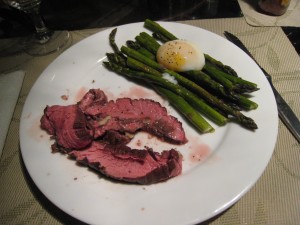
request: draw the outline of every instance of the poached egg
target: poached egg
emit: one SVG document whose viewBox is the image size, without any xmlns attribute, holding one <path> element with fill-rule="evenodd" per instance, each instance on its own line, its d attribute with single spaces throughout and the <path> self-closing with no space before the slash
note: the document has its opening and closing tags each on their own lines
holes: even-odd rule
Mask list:
<svg viewBox="0 0 300 225">
<path fill-rule="evenodd" d="M 205 63 L 205 59 L 203 51 L 195 44 L 189 41 L 181 40 L 172 40 L 174 41 L 169 41 L 159 47 L 156 57 L 158 62 L 166 68 L 177 72 L 181 72 L 193 70 L 201 70 Z"/>
</svg>

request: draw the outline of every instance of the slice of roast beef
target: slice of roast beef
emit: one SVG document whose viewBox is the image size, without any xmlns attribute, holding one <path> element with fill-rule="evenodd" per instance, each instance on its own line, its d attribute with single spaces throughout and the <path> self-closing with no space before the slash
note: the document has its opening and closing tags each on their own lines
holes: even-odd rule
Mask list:
<svg viewBox="0 0 300 225">
<path fill-rule="evenodd" d="M 132 140 L 133 136 L 127 133 L 125 133 L 123 134 L 116 131 L 111 130 L 106 132 L 102 139 L 107 142 L 111 144 L 112 145 L 125 145 L 129 143 Z"/>
<path fill-rule="evenodd" d="M 106 104 L 108 100 L 107 101 L 107 97 L 103 91 L 99 89 L 90 89 L 83 97 L 78 103 L 79 108 L 80 108 L 84 113 L 87 108 L 97 106 L 102 106 Z"/>
<path fill-rule="evenodd" d="M 84 114 L 77 105 L 73 105 L 65 106 L 53 105 L 55 106 L 47 106 L 44 110 L 44 114 L 41 119 L 41 128 L 45 130 L 56 139 L 57 145 L 66 149 L 81 149 L 86 147 L 92 143 L 93 139 L 93 131 L 89 128 Z"/>
<path fill-rule="evenodd" d="M 172 143 L 182 144 L 187 142 L 182 125 L 176 118 L 168 114 L 166 108 L 161 106 L 159 103 L 149 99 L 140 99 L 120 98 L 115 101 L 110 101 L 106 104 L 102 105 L 95 105 L 85 109 L 85 113 L 93 117 L 97 118 L 92 124 L 95 129 L 95 138 L 102 136 L 106 131 L 111 130 L 134 133 L 140 130 L 143 130 Z"/>
<path fill-rule="evenodd" d="M 109 177 L 119 180 L 129 182 L 143 184 L 151 184 L 166 180 L 181 174 L 182 168 L 182 156 L 175 150 L 166 150 L 161 153 L 153 152 L 153 149 L 147 149 L 141 150 L 131 149 L 124 145 L 113 145 L 94 141 L 90 147 L 84 150 L 79 151 L 75 150 L 69 153 L 71 157 L 75 158 L 77 161 L 94 169 Z"/>
</svg>

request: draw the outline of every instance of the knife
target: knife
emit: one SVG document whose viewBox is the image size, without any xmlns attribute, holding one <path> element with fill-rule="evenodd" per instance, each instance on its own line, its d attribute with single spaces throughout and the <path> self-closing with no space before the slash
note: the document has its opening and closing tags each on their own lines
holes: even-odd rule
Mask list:
<svg viewBox="0 0 300 225">
<path fill-rule="evenodd" d="M 296 116 L 295 114 L 286 102 L 273 85 L 271 78 L 271 77 L 257 62 L 249 51 L 241 41 L 234 35 L 226 31 L 225 30 L 224 34 L 226 38 L 237 46 L 250 56 L 259 67 L 265 75 L 269 82 L 274 94 L 276 100 L 278 111 L 279 116 L 282 121 L 294 136 L 299 143 L 300 143 L 300 124 L 299 120 Z"/>
</svg>

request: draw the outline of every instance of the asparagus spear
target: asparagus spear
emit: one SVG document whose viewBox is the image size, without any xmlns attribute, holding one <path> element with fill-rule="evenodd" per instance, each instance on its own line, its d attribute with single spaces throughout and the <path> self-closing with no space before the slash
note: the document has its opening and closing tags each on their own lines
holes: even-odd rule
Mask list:
<svg viewBox="0 0 300 225">
<path fill-rule="evenodd" d="M 115 37 L 117 32 L 117 28 L 115 28 L 110 32 L 109 37 L 109 42 L 114 52 L 120 56 L 120 60 L 124 61 L 123 62 L 124 64 L 126 59 L 120 50 L 119 49 L 115 41 Z"/>
<path fill-rule="evenodd" d="M 134 41 L 129 40 L 127 41 L 126 42 L 126 43 L 128 47 L 133 49 L 146 56 L 149 58 L 153 59 L 154 61 L 156 58 L 156 56 L 145 48 L 143 47 L 138 43 Z"/>
<path fill-rule="evenodd" d="M 250 110 L 255 109 L 259 106 L 257 104 L 246 97 L 240 94 L 232 92 L 227 90 L 219 83 L 214 80 L 208 75 L 205 73 L 201 71 L 189 71 L 184 73 L 184 75 L 188 77 L 189 79 L 193 80 L 198 84 L 202 84 L 214 91 L 219 95 L 226 99 L 230 100 L 237 104 L 239 106 L 247 110 Z"/>
<path fill-rule="evenodd" d="M 149 19 L 146 19 L 144 23 L 144 26 L 149 29 L 155 32 L 160 34 L 169 40 L 174 40 L 178 39 L 177 37 L 161 26 L 157 23 Z"/>
<path fill-rule="evenodd" d="M 257 90 L 257 85 L 251 82 L 241 79 L 242 78 L 232 76 L 227 74 L 213 66 L 209 63 L 206 63 L 203 68 L 207 73 L 209 75 L 214 79 L 221 83 L 224 87 L 231 91 L 235 91 L 239 93 L 252 92 Z"/>
<path fill-rule="evenodd" d="M 136 41 L 146 48 L 147 49 L 152 53 L 153 53 L 155 56 L 157 51 L 160 46 L 160 44 L 151 36 L 145 32 L 141 32 L 138 36 L 135 37 Z"/>
<path fill-rule="evenodd" d="M 258 90 L 257 86 L 258 85 L 254 83 L 243 79 L 239 77 L 234 69 L 229 66 L 225 65 L 221 62 L 213 58 L 207 54 L 203 54 L 205 55 L 206 63 L 213 67 L 215 67 L 216 70 L 220 70 L 220 73 L 225 77 L 232 82 L 236 84 L 238 84 L 243 87 L 244 90 L 250 92 Z"/>
<path fill-rule="evenodd" d="M 215 59 L 209 55 L 208 54 L 204 54 L 205 58 L 205 60 L 218 68 L 227 73 L 233 76 L 238 77 L 238 76 L 235 70 L 229 66 L 224 64 L 221 62 Z"/>
<path fill-rule="evenodd" d="M 154 89 L 161 95 L 165 97 L 175 108 L 185 116 L 185 118 L 197 128 L 197 130 L 203 133 L 213 132 L 215 130 L 214 129 L 198 112 L 180 96 L 177 95 L 171 91 L 167 89 L 157 85 L 154 85 Z"/>
<path fill-rule="evenodd" d="M 109 40 L 110 44 L 114 51 L 115 52 L 117 53 L 120 52 L 118 47 L 115 42 L 115 38 L 117 30 L 117 28 L 115 28 L 110 32 L 109 36 Z"/>
<path fill-rule="evenodd" d="M 142 63 L 141 62 L 134 59 L 130 57 L 127 57 L 127 64 L 129 67 L 139 71 L 141 71 L 152 74 L 153 75 L 155 75 L 159 77 L 162 77 L 162 73 L 155 69 Z"/>
<path fill-rule="evenodd" d="M 167 71 L 166 70 L 163 66 L 156 62 L 157 61 L 152 60 L 136 51 L 125 46 L 122 46 L 121 48 L 121 52 L 128 56 L 129 56 L 136 59 L 137 60 L 144 63 L 145 64 L 161 72 Z"/>
<path fill-rule="evenodd" d="M 155 32 L 153 32 L 152 35 L 154 38 L 164 43 L 170 41 L 169 39 L 159 33 Z"/>
<path fill-rule="evenodd" d="M 133 70 L 126 67 L 123 67 L 112 62 L 104 62 L 104 64 L 107 68 L 120 74 L 122 74 L 135 79 L 141 79 L 147 82 L 161 86 L 170 90 L 174 92 L 178 95 L 182 97 L 194 107 L 215 123 L 220 126 L 225 125 L 228 121 L 228 119 L 219 113 L 207 104 L 201 99 L 190 91 L 180 85 L 174 84 L 168 81 L 163 78 L 147 73 Z"/>
<path fill-rule="evenodd" d="M 164 71 L 174 76 L 178 82 L 187 88 L 200 96 L 207 102 L 213 106 L 228 114 L 233 116 L 241 125 L 250 129 L 257 129 L 257 125 L 256 124 L 251 118 L 247 117 L 240 112 L 241 111 L 236 110 L 229 105 L 228 105 L 220 99 L 210 93 L 201 87 L 197 85 L 193 82 L 178 74 L 174 72 L 167 70 Z M 134 59 L 129 56 L 127 58 L 127 64 L 134 68 L 138 70 L 141 70 L 145 72 L 151 73 L 156 76 L 163 76 L 158 71 Z"/>
<path fill-rule="evenodd" d="M 232 82 L 236 84 L 239 84 L 245 92 L 251 92 L 259 90 L 259 89 L 256 84 L 247 80 L 243 79 L 240 77 L 236 77 L 224 72 L 220 71 L 224 77 L 225 77 Z"/>
<path fill-rule="evenodd" d="M 116 53 L 106 53 L 106 55 L 108 58 L 108 60 L 113 62 L 119 65 L 126 66 L 127 66 L 127 62 L 126 64 L 127 58 L 125 58 L 125 59 L 118 54 Z"/>
</svg>

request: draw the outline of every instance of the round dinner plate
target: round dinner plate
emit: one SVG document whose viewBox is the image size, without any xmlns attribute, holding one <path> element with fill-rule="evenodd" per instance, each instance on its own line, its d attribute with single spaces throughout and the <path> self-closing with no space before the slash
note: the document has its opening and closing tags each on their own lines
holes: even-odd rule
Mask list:
<svg viewBox="0 0 300 225">
<path fill-rule="evenodd" d="M 180 225 L 195 224 L 206 220 L 220 213 L 235 203 L 254 185 L 265 169 L 272 155 L 276 141 L 278 128 L 278 120 L 276 103 L 269 83 L 253 60 L 237 47 L 222 37 L 203 29 L 178 23 L 168 22 L 159 23 L 178 37 L 198 44 L 204 52 L 234 68 L 242 78 L 249 80 L 258 84 L 260 90 L 253 93 L 251 99 L 259 104 L 259 108 L 243 113 L 254 119 L 258 126 L 258 130 L 252 131 L 243 128 L 237 124 L 230 123 L 223 127 L 218 127 L 211 123 L 216 129 L 214 133 L 201 135 L 173 108 L 163 99 L 150 89 L 107 70 L 101 63 L 106 60 L 106 52 L 112 52 L 108 39 L 111 29 L 104 30 L 83 40 L 64 52 L 52 63 L 46 68 L 33 86 L 26 100 L 21 117 L 20 132 L 21 153 L 26 167 L 34 182 L 46 197 L 58 207 L 75 218 L 90 224 L 113 225 Z M 144 133 L 138 133 L 129 145 L 135 148 L 146 146 L 152 147 L 156 151 L 173 148 L 177 149 L 183 156 L 183 169 L 182 174 L 165 182 L 149 185 L 138 185 L 115 182 L 104 177 L 83 166 L 79 166 L 75 161 L 62 154 L 50 152 L 53 141 L 47 133 L 40 129 L 40 121 L 44 108 L 48 105 L 67 105 L 74 104 L 91 88 L 100 88 L 107 94 L 108 98 L 114 100 L 121 97 L 140 98 L 150 98 L 161 103 L 170 114 L 178 118 L 182 123 L 189 141 L 183 145 L 170 145 Z M 117 27 L 116 43 L 120 46 L 125 44 L 126 40 L 131 40 L 142 31 L 150 32 L 143 27 L 143 23 L 135 23 Z"/>
</svg>

